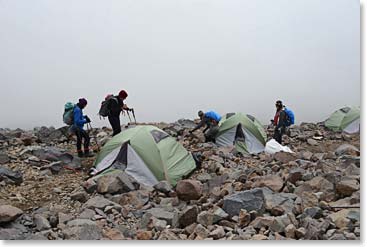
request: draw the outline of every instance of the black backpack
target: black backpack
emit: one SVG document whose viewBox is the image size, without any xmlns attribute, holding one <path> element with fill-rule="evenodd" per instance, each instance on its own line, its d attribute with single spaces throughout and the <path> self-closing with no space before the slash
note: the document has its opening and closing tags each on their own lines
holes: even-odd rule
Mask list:
<svg viewBox="0 0 367 247">
<path fill-rule="evenodd" d="M 112 96 L 108 98 L 101 103 L 101 105 L 98 115 L 101 117 L 108 117 L 110 114 L 110 102 L 111 100 L 115 100 L 118 104 L 118 101 L 116 97 Z"/>
</svg>

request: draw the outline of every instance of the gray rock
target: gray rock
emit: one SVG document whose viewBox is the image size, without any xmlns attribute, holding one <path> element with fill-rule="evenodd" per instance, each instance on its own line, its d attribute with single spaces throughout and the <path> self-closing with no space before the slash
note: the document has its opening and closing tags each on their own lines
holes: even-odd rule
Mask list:
<svg viewBox="0 0 367 247">
<path fill-rule="evenodd" d="M 23 214 L 23 211 L 18 208 L 14 207 L 10 205 L 1 205 L 0 208 L 0 223 L 5 223 L 13 221 L 19 217 L 19 216 Z"/>
<path fill-rule="evenodd" d="M 0 164 L 5 164 L 11 161 L 10 160 L 10 159 L 8 155 L 4 152 L 0 152 Z"/>
<path fill-rule="evenodd" d="M 4 167 L 0 167 L 0 182 L 3 181 L 6 183 L 12 184 L 19 185 L 23 182 L 23 177 L 20 171 L 13 171 Z"/>
<path fill-rule="evenodd" d="M 51 228 L 51 226 L 49 222 L 46 218 L 39 214 L 35 214 L 37 215 L 34 215 L 33 220 L 35 225 L 36 230 L 41 231 L 47 230 Z"/>
<path fill-rule="evenodd" d="M 119 172 L 112 172 L 114 173 L 104 175 L 97 180 L 97 191 L 102 194 L 108 193 L 111 194 L 123 193 L 135 190 L 135 186 L 134 186 L 132 178 L 129 177 L 126 173 L 122 171 L 117 171 Z"/>
<path fill-rule="evenodd" d="M 96 197 L 89 199 L 83 206 L 84 208 L 95 209 L 93 208 L 103 209 L 108 206 L 112 206 L 117 210 L 121 210 L 122 207 L 118 204 L 108 200 L 101 196 L 96 196 Z"/>
<path fill-rule="evenodd" d="M 28 238 L 30 234 L 21 229 L 15 228 L 4 228 L 0 227 L 0 239 L 3 240 L 24 240 Z"/>
<path fill-rule="evenodd" d="M 94 221 L 87 219 L 75 219 L 73 220 L 68 222 L 67 225 L 67 226 L 71 227 L 76 226 L 93 225 L 97 225 L 96 224 Z"/>
<path fill-rule="evenodd" d="M 72 192 L 70 196 L 72 200 L 78 201 L 83 203 L 87 201 L 88 199 L 88 195 L 83 188 L 78 188 Z"/>
<path fill-rule="evenodd" d="M 80 220 L 81 219 L 88 219 L 88 220 L 92 219 L 95 214 L 95 211 L 91 209 L 87 208 L 79 215 Z"/>
<path fill-rule="evenodd" d="M 343 155 L 347 154 L 348 155 L 352 155 L 359 156 L 359 149 L 352 145 L 348 144 L 342 144 L 342 145 L 338 147 L 335 151 L 336 155 L 340 156 Z"/>
<path fill-rule="evenodd" d="M 264 202 L 264 194 L 262 189 L 252 189 L 252 190 L 236 193 L 232 195 L 225 197 L 224 200 L 223 208 L 225 212 L 226 212 L 232 217 L 239 214 L 241 208 L 242 209 L 246 209 L 248 212 L 253 210 L 257 210 L 259 213 L 264 212 L 265 207 Z"/>
<path fill-rule="evenodd" d="M 65 235 L 65 239 L 74 240 L 98 240 L 102 238 L 102 230 L 95 225 L 83 225 L 79 226 L 75 226 L 67 228 L 63 231 L 64 237 Z"/>
<path fill-rule="evenodd" d="M 322 212 L 321 208 L 317 207 L 308 207 L 310 208 L 305 208 L 304 210 L 304 214 L 312 218 L 318 219 L 322 217 Z"/>
<path fill-rule="evenodd" d="M 174 212 L 169 212 L 162 208 L 152 208 L 146 211 L 146 213 L 148 213 L 155 217 L 156 218 L 161 220 L 165 220 L 168 224 L 174 227 L 176 227 L 178 224 L 178 213 Z"/>
<path fill-rule="evenodd" d="M 160 181 L 159 183 L 153 186 L 154 188 L 155 189 L 160 192 L 167 193 L 171 192 L 173 188 L 172 188 L 171 184 L 167 181 Z"/>
<path fill-rule="evenodd" d="M 213 224 L 213 214 L 207 211 L 203 211 L 199 213 L 197 217 L 197 222 L 202 225 L 207 227 Z"/>
<path fill-rule="evenodd" d="M 215 211 L 214 209 L 213 218 L 213 222 L 214 224 L 224 219 L 228 218 L 229 215 L 221 208 L 218 207 Z"/>
<path fill-rule="evenodd" d="M 64 224 L 72 219 L 72 216 L 68 214 L 65 214 L 61 212 L 59 212 L 58 215 L 58 220 L 60 224 Z"/>
<path fill-rule="evenodd" d="M 195 223 L 198 216 L 198 207 L 196 206 L 187 206 L 179 215 L 179 219 L 178 219 L 180 227 L 183 228 L 192 224 L 193 223 Z"/>
<path fill-rule="evenodd" d="M 225 232 L 223 227 L 222 226 L 218 226 L 216 229 L 210 232 L 209 237 L 211 237 L 216 240 L 224 237 L 225 236 Z"/>
<path fill-rule="evenodd" d="M 310 138 L 308 140 L 307 138 L 307 143 L 312 146 L 317 146 L 318 144 L 319 143 L 315 140 Z"/>
</svg>

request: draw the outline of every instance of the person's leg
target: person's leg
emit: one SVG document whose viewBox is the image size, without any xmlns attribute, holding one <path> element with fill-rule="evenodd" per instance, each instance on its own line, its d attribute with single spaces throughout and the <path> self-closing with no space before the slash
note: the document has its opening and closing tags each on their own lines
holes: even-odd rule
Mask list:
<svg viewBox="0 0 367 247">
<path fill-rule="evenodd" d="M 120 120 L 119 116 L 109 116 L 108 118 L 110 123 L 113 130 L 113 136 L 114 136 L 121 132 L 121 129 Z"/>
<path fill-rule="evenodd" d="M 93 155 L 90 151 L 89 147 L 90 145 L 90 138 L 88 133 L 84 130 L 82 130 L 82 136 L 84 139 L 84 157 L 92 157 Z"/>
<path fill-rule="evenodd" d="M 205 138 L 206 140 L 204 141 L 209 142 L 214 142 L 215 144 L 215 138 L 219 131 L 219 127 L 217 126 L 211 126 L 207 132 L 205 134 Z"/>
<path fill-rule="evenodd" d="M 79 129 L 75 129 L 74 132 L 76 136 L 77 140 L 76 143 L 78 156 L 81 157 L 83 156 L 82 145 L 82 138 L 81 131 Z"/>
<path fill-rule="evenodd" d="M 281 144 L 281 140 L 282 142 L 281 137 L 280 130 L 275 130 L 274 133 L 273 138 L 280 144 Z"/>
</svg>

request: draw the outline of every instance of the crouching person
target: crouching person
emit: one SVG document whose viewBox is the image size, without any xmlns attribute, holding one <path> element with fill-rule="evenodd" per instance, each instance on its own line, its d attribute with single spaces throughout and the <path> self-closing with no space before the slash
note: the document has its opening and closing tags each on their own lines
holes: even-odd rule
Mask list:
<svg viewBox="0 0 367 247">
<path fill-rule="evenodd" d="M 202 127 L 206 126 L 206 127 L 203 131 L 205 138 L 205 142 L 214 142 L 215 144 L 215 139 L 219 131 L 219 127 L 218 125 L 221 119 L 221 116 L 217 113 L 213 111 L 211 111 L 204 113 L 205 112 L 199 110 L 198 115 L 201 120 L 199 124 L 192 130 L 189 132 L 192 133 L 198 129 L 202 128 Z"/>
</svg>

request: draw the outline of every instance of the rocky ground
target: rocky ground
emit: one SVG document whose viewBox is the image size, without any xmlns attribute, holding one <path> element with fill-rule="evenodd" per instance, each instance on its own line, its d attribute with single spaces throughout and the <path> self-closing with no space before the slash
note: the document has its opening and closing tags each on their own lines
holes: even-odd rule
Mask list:
<svg viewBox="0 0 367 247">
<path fill-rule="evenodd" d="M 295 153 L 283 153 L 242 156 L 227 148 L 218 148 L 213 144 L 203 143 L 203 136 L 188 135 L 188 131 L 194 124 L 188 120 L 181 120 L 172 124 L 156 124 L 171 135 L 202 160 L 201 167 L 174 188 L 164 181 L 152 188 L 141 185 L 122 172 L 93 181 L 87 177 L 94 158 L 80 159 L 74 156 L 74 141 L 69 141 L 65 128 L 57 129 L 43 127 L 29 131 L 0 129 L 0 239 L 114 239 L 126 239 L 195 240 L 208 239 L 245 240 L 314 239 L 355 240 L 360 238 L 360 136 L 327 131 L 319 124 L 303 124 L 291 128 L 289 135 L 285 137 L 285 142 Z M 92 134 L 101 145 L 109 139 L 110 129 L 94 129 Z"/>
</svg>

